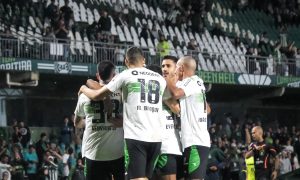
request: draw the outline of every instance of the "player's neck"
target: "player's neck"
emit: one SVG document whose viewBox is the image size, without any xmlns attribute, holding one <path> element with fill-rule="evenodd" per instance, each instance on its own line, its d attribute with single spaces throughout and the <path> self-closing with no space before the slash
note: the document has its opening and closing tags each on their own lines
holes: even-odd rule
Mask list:
<svg viewBox="0 0 300 180">
<path fill-rule="evenodd" d="M 183 80 L 190 77 L 194 76 L 194 73 L 190 72 L 187 72 L 183 73 L 182 81 Z"/>
<path fill-rule="evenodd" d="M 264 141 L 264 139 L 262 138 L 258 139 L 257 142 L 259 142 L 259 143 Z"/>
<path fill-rule="evenodd" d="M 130 64 L 126 67 L 129 69 L 137 68 L 141 68 L 144 67 L 143 64 Z"/>
</svg>

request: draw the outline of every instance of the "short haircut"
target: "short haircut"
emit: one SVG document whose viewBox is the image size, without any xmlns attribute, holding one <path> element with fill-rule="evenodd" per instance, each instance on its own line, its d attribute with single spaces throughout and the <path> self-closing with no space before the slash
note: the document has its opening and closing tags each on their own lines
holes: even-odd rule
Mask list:
<svg viewBox="0 0 300 180">
<path fill-rule="evenodd" d="M 68 150 L 68 154 L 73 154 L 74 151 L 72 147 L 69 147 Z"/>
<path fill-rule="evenodd" d="M 146 67 L 146 68 L 155 72 L 161 75 L 162 75 L 162 71 L 160 66 L 153 64 L 149 65 Z"/>
<path fill-rule="evenodd" d="M 46 136 L 47 136 L 45 132 L 43 132 L 40 134 L 40 138 L 42 138 Z"/>
<path fill-rule="evenodd" d="M 167 59 L 171 60 L 176 64 L 178 60 L 178 58 L 174 56 L 169 55 L 165 55 L 167 56 L 164 56 L 162 60 L 166 60 Z"/>
<path fill-rule="evenodd" d="M 143 53 L 141 49 L 137 47 L 129 47 L 131 48 L 127 49 L 126 53 L 126 57 L 130 64 L 136 64 L 140 61 L 144 59 Z"/>
<path fill-rule="evenodd" d="M 106 81 L 110 78 L 112 71 L 116 70 L 115 69 L 115 65 L 110 61 L 106 60 L 104 61 L 100 61 L 102 62 L 98 63 L 97 68 L 98 73 L 101 79 L 101 80 Z"/>
</svg>

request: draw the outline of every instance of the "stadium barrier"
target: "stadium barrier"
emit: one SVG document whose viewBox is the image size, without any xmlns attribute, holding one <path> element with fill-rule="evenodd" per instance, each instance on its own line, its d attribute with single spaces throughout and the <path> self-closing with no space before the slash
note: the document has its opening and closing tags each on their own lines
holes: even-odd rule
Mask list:
<svg viewBox="0 0 300 180">
<path fill-rule="evenodd" d="M 102 60 L 111 60 L 117 65 L 124 65 L 124 57 L 126 49 L 134 45 L 130 44 L 116 44 L 88 41 L 83 41 L 63 39 L 53 39 L 45 38 L 39 39 L 35 37 L 27 37 L 17 38 L 0 35 L 0 57 L 9 58 L 22 58 L 42 60 L 73 62 L 86 63 L 97 63 Z M 192 50 L 170 49 L 168 54 L 178 56 L 187 55 L 191 55 L 199 62 L 197 68 L 205 71 L 238 73 L 275 75 L 288 76 L 300 76 L 300 60 L 283 58 L 279 59 L 271 56 L 267 57 L 257 56 L 250 56 L 239 53 L 234 54 L 211 52 L 204 52 Z M 161 64 L 161 58 L 159 52 L 153 47 L 140 47 L 143 51 L 147 61 L 147 64 Z"/>
</svg>

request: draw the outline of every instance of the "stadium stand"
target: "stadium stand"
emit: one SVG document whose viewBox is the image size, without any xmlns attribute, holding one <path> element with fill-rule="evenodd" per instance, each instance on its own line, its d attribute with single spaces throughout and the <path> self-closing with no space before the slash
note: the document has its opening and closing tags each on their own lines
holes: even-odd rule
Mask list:
<svg viewBox="0 0 300 180">
<path fill-rule="evenodd" d="M 193 1 L 127 0 L 69 0 L 69 7 L 64 0 L 51 0 L 43 1 L 31 0 L 27 1 L 3 0 L 0 3 L 0 57 L 10 57 L 82 63 L 97 63 L 101 60 L 109 59 L 118 65 L 123 65 L 125 51 L 131 44 L 142 48 L 149 63 L 158 62 L 160 55 L 157 49 L 160 35 L 166 37 L 170 47 L 170 54 L 180 57 L 189 54 L 198 60 L 198 69 L 203 71 L 269 75 L 294 76 L 300 76 L 300 50 L 296 48 L 300 46 L 299 3 L 290 5 L 291 1 L 286 1 L 285 6 L 271 3 L 259 5 L 260 1 L 198 0 Z M 297 118 L 295 114 L 283 127 L 271 117 L 235 117 L 227 114 L 221 118 L 211 117 L 210 134 L 215 148 L 220 149 L 226 158 L 225 162 L 219 162 L 219 174 L 224 177 L 229 177 L 238 172 L 241 179 L 245 178 L 241 170 L 245 170 L 245 162 L 243 156 L 245 149 L 245 131 L 256 125 L 263 125 L 266 132 L 266 141 L 274 145 L 279 152 L 282 164 L 280 174 L 288 173 L 287 169 L 294 170 L 299 168 L 298 160 L 300 156 L 300 130 L 290 122 Z M 43 168 L 52 172 L 51 176 L 57 178 L 62 175 L 60 156 L 66 152 L 65 144 L 59 138 L 62 133 L 75 135 L 70 123 L 70 131 L 66 132 L 51 128 L 41 130 L 41 128 L 31 129 L 32 136 L 29 142 L 39 148 L 41 143 L 47 147 L 47 151 L 39 152 L 41 156 L 45 155 L 46 159 L 41 162 Z M 14 150 L 26 154 L 29 147 L 22 147 L 18 137 L 18 128 L 0 128 L 0 151 L 1 163 L 10 166 L 14 166 L 13 161 L 5 162 L 5 153 L 12 159 Z M 76 137 L 72 140 L 71 147 L 76 151 L 71 156 L 69 164 L 71 170 L 70 177 L 74 174 L 79 173 L 78 177 L 84 172 L 80 156 L 80 138 Z M 47 132 L 48 137 L 46 142 L 39 139 L 42 132 Z M 47 107 L 67 106 L 54 102 L 47 104 Z M 74 85 L 79 79 L 71 80 L 67 78 L 66 82 Z M 53 88 L 50 83 L 43 84 L 47 90 Z M 269 119 L 269 124 L 262 124 L 261 120 Z M 141 36 L 144 27 L 147 38 Z M 36 171 L 39 175 L 44 176 L 44 171 Z M 236 168 L 231 167 L 232 162 L 237 164 Z M 54 110 L 49 109 L 46 113 L 51 114 Z M 59 99 L 58 94 L 49 94 Z M 282 114 L 293 114 L 286 110 Z M 40 102 L 32 106 L 38 108 Z M 103 20 L 105 12 L 108 16 Z M 233 96 L 237 96 L 238 92 L 234 92 Z M 16 142 L 11 144 L 13 137 Z M 250 95 L 248 90 L 244 95 Z M 15 123 L 14 127 L 22 125 Z M 277 9 L 282 6 L 282 10 Z"/>
<path fill-rule="evenodd" d="M 213 1 L 210 10 L 209 3 L 204 4 L 196 3 L 200 10 L 196 10 L 189 5 L 173 4 L 170 9 L 164 7 L 169 3 L 158 6 L 155 3 L 151 4 L 146 1 L 112 1 L 108 0 L 102 1 L 93 0 L 83 1 L 70 1 L 69 5 L 71 9 L 67 18 L 58 9 L 51 14 L 51 9 L 64 7 L 65 1 L 54 2 L 59 6 L 54 5 L 48 0 L 47 3 L 28 1 L 21 9 L 18 3 L 11 1 L 7 4 L 0 4 L 0 11 L 4 15 L 0 22 L 1 30 L 19 40 L 23 46 L 18 50 L 28 57 L 33 58 L 46 59 L 45 49 L 49 49 L 49 43 L 42 43 L 42 36 L 45 42 L 50 42 L 50 53 L 49 58 L 56 60 L 66 57 L 70 61 L 77 62 L 97 62 L 98 43 L 105 44 L 111 42 L 115 45 L 103 45 L 113 47 L 110 54 L 114 54 L 115 47 L 119 46 L 123 49 L 131 45 L 141 46 L 147 52 L 151 58 L 157 58 L 156 48 L 159 36 L 164 35 L 169 41 L 172 55 L 181 55 L 189 53 L 186 49 L 190 41 L 195 40 L 197 47 L 191 55 L 197 58 L 199 53 L 208 52 L 209 56 L 201 60 L 204 70 L 213 71 L 219 70 L 225 72 L 268 74 L 297 75 L 295 56 L 291 55 L 297 48 L 293 45 L 298 45 L 297 25 L 287 25 L 287 37 L 293 37 L 294 43 L 286 47 L 282 46 L 287 43 L 287 39 L 281 42 L 280 55 L 272 58 L 268 55 L 275 55 L 274 48 L 281 34 L 275 25 L 275 21 L 273 17 L 258 9 L 248 8 L 231 10 L 234 5 L 231 1 Z M 144 23 L 149 27 L 149 38 L 141 38 L 140 33 Z M 205 23 L 202 28 L 194 27 L 195 21 L 193 16 L 202 18 Z M 275 66 L 283 60 L 288 68 L 288 72 L 280 71 Z M 108 12 L 108 20 L 103 23 L 101 16 Z M 63 16 L 65 25 L 57 24 L 58 19 Z M 112 5 L 119 4 L 122 7 L 127 7 L 122 11 Z M 67 35 L 61 30 L 59 26 L 64 26 L 67 31 Z M 179 40 L 179 44 L 173 44 L 174 37 Z M 152 35 L 153 25 L 158 36 Z M 254 48 L 253 54 L 247 51 L 250 47 Z M 185 18 L 189 23 L 184 22 L 179 18 Z M 104 30 L 104 26 L 108 26 L 109 32 Z M 16 19 L 22 13 L 22 18 Z M 67 57 L 70 51 L 72 57 Z M 64 38 L 63 42 L 57 38 Z M 114 56 L 108 58 L 113 60 Z M 202 6 L 208 9 L 203 10 Z M 213 53 L 216 59 L 212 58 Z M 34 48 L 39 46 L 43 48 Z M 218 67 L 222 64 L 222 68 Z"/>
</svg>

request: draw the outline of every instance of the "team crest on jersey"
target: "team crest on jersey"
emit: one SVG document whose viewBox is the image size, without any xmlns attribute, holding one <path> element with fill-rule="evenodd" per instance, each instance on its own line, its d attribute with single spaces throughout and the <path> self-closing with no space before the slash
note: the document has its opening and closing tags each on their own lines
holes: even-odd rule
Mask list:
<svg viewBox="0 0 300 180">
<path fill-rule="evenodd" d="M 259 151 L 259 155 L 262 156 L 264 156 L 265 152 L 263 148 L 262 150 Z"/>
</svg>

